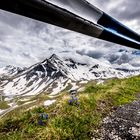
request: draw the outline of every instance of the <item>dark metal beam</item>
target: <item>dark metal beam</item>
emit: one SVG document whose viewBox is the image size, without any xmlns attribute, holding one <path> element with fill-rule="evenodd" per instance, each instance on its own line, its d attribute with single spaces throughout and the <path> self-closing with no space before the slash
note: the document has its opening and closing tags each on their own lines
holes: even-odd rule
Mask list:
<svg viewBox="0 0 140 140">
<path fill-rule="evenodd" d="M 1 9 L 21 15 L 38 20 L 51 24 L 70 30 L 94 37 L 104 40 L 112 42 L 133 48 L 140 49 L 140 36 L 136 33 L 129 29 L 98 9 L 88 3 L 84 0 L 77 0 L 75 4 L 78 6 L 80 3 L 81 11 L 77 11 L 72 7 L 69 8 L 71 9 L 67 9 L 69 2 L 74 2 L 74 0 L 52 0 L 53 1 L 51 4 L 51 0 L 4 0 L 0 0 L 0 9 Z M 96 21 L 96 23 L 89 17 L 93 15 L 93 17 L 95 16 L 100 18 Z M 59 1 L 62 3 L 60 4 L 58 2 L 56 6 L 55 2 L 57 2 Z M 86 11 L 83 11 L 82 10 L 82 5 L 84 10 Z M 83 15 L 78 13 L 83 12 Z M 62 5 L 64 2 L 64 6 Z M 95 15 L 97 12 L 97 16 Z"/>
</svg>

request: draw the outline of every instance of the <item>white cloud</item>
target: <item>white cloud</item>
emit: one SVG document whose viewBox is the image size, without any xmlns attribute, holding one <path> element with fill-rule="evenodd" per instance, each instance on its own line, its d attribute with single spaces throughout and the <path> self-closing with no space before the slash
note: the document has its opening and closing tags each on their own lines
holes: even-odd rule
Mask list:
<svg viewBox="0 0 140 140">
<path fill-rule="evenodd" d="M 64 52 L 69 52 L 69 56 L 74 54 L 80 56 L 76 52 L 81 54 L 88 55 L 91 57 L 99 59 L 104 59 L 111 54 L 115 54 L 121 47 L 130 51 L 133 49 L 131 49 L 103 41 L 93 38 L 77 33 L 60 28 L 40 22 L 30 19 L 12 14 L 0 10 L 0 67 L 11 64 L 11 65 L 22 66 L 29 66 L 40 61 L 47 58 L 53 53 L 57 53 L 60 55 L 64 54 Z M 134 13 L 135 9 L 131 10 L 129 9 L 130 7 L 130 2 L 122 0 L 115 1 L 113 0 L 87 0 L 109 14 L 117 18 L 120 18 L 127 25 L 131 28 L 139 32 L 140 34 L 140 20 L 137 18 L 130 20 L 126 18 L 124 20 L 121 16 L 125 14 L 128 15 L 125 11 L 130 10 L 131 15 Z M 137 57 L 130 61 L 132 65 L 139 65 L 139 60 Z M 137 0 L 133 0 L 133 3 L 137 2 Z"/>
</svg>

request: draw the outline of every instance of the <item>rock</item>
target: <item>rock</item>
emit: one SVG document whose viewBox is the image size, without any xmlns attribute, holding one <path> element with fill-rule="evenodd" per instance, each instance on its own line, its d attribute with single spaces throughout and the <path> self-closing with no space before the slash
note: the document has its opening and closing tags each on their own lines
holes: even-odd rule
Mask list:
<svg viewBox="0 0 140 140">
<path fill-rule="evenodd" d="M 125 105 L 122 106 L 117 108 L 115 112 L 114 112 L 109 116 L 106 117 L 103 121 L 101 131 L 101 140 L 140 140 L 140 98 L 136 101 L 135 101 L 132 103 Z"/>
</svg>

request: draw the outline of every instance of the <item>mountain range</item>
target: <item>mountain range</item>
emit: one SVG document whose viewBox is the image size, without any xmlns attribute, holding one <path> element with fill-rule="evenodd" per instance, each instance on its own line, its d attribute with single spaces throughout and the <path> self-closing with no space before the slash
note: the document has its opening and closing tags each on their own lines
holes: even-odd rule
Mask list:
<svg viewBox="0 0 140 140">
<path fill-rule="evenodd" d="M 57 94 L 64 89 L 69 86 L 72 88 L 78 88 L 79 85 L 85 82 L 91 81 L 94 80 L 100 81 L 105 79 L 114 78 L 123 78 L 135 75 L 139 75 L 140 71 L 140 70 L 136 69 L 137 70 L 131 69 L 127 69 L 127 67 L 123 68 L 114 68 L 95 59 L 91 59 L 93 60 L 89 64 L 81 62 L 76 61 L 71 58 L 66 58 L 68 59 L 61 58 L 55 54 L 54 54 L 49 58 L 28 68 L 22 68 L 11 66 L 7 66 L 3 68 L 0 68 L 0 90 L 1 94 L 5 99 L 6 100 L 10 100 L 16 97 L 37 95 L 43 92 L 45 92 L 52 96 Z"/>
</svg>

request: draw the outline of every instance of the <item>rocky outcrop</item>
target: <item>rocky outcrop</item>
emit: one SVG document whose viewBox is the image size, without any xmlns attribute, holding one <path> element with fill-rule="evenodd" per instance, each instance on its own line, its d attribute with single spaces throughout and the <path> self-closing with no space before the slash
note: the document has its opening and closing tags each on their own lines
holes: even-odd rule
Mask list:
<svg viewBox="0 0 140 140">
<path fill-rule="evenodd" d="M 101 132 L 102 138 L 101 136 L 100 140 L 140 140 L 140 96 L 139 94 L 138 100 L 133 102 L 133 103 L 125 105 L 120 107 L 114 112 L 109 116 L 105 118 L 102 125 Z"/>
</svg>

